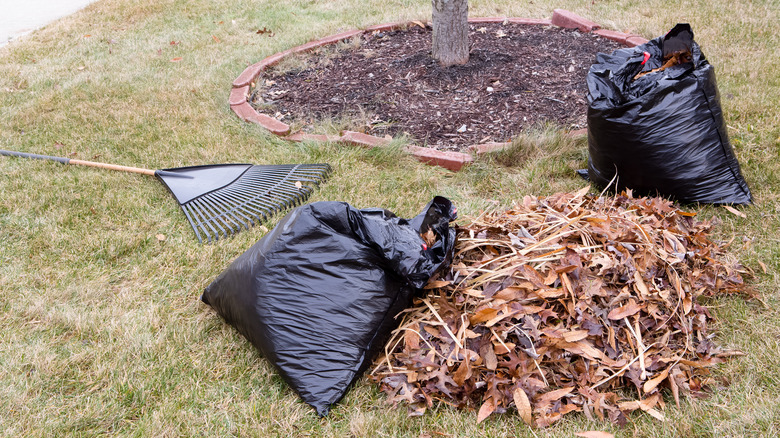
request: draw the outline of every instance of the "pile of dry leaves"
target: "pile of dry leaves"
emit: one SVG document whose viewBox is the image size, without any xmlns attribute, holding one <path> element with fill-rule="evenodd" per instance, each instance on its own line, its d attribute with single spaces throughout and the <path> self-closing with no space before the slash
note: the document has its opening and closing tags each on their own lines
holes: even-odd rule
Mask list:
<svg viewBox="0 0 780 438">
<path fill-rule="evenodd" d="M 425 296 L 406 312 L 371 374 L 393 404 L 405 401 L 413 413 L 420 414 L 436 400 L 458 407 L 478 409 L 478 421 L 514 407 L 526 423 L 544 428 L 570 412 L 581 411 L 589 418 L 607 419 L 624 425 L 627 412 L 641 410 L 657 418 L 663 418 L 662 388 L 668 388 L 677 404 L 681 394 L 699 395 L 711 380 L 708 369 L 728 357 L 742 353 L 715 346 L 707 327 L 712 315 L 698 301 L 699 296 L 748 291 L 741 276 L 747 272 L 735 262 L 726 262 L 722 247 L 707 238 L 711 225 L 659 198 L 633 198 L 629 192 L 613 197 L 589 196 L 586 189 L 579 192 L 559 194 L 544 198 L 526 197 L 521 204 L 507 211 L 484 214 L 460 230 L 455 258 L 449 271 L 429 282 Z"/>
</svg>

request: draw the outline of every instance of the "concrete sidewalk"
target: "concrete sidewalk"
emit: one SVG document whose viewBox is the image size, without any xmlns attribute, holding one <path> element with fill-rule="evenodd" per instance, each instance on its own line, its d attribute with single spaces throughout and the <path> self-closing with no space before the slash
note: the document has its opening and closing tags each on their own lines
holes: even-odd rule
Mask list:
<svg viewBox="0 0 780 438">
<path fill-rule="evenodd" d="M 0 48 L 11 41 L 62 17 L 76 12 L 96 0 L 0 0 Z"/>
</svg>

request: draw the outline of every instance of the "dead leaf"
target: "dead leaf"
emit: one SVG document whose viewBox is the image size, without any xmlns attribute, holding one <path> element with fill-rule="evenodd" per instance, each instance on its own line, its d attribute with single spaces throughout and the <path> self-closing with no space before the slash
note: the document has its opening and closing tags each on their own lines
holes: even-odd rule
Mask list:
<svg viewBox="0 0 780 438">
<path fill-rule="evenodd" d="M 649 296 L 650 292 L 642 277 L 642 275 L 638 270 L 634 272 L 635 285 L 642 296 L 644 297 Z"/>
<path fill-rule="evenodd" d="M 453 379 L 459 386 L 463 386 L 466 381 L 472 376 L 472 372 L 471 361 L 467 359 L 462 361 L 460 365 L 457 369 L 453 375 Z"/>
<path fill-rule="evenodd" d="M 441 280 L 430 280 L 424 287 L 424 289 L 436 289 L 445 287 L 453 283 L 451 281 Z"/>
<path fill-rule="evenodd" d="M 518 387 L 513 391 L 513 400 L 515 404 L 517 410 L 522 419 L 527 425 L 533 425 L 532 408 L 530 402 L 525 392 L 522 388 Z"/>
<path fill-rule="evenodd" d="M 686 315 L 690 314 L 693 304 L 690 294 L 684 294 L 683 297 L 682 301 L 683 305 L 683 313 Z"/>
<path fill-rule="evenodd" d="M 743 218 L 747 218 L 746 214 L 732 207 L 727 205 L 723 205 L 724 208 L 731 213 L 739 217 Z"/>
<path fill-rule="evenodd" d="M 170 62 L 178 62 L 182 61 L 183 58 L 181 57 L 175 57 L 170 60 Z"/>
<path fill-rule="evenodd" d="M 486 342 L 480 350 L 480 355 L 484 362 L 485 367 L 489 370 L 496 370 L 497 368 L 498 360 L 491 342 Z"/>
<path fill-rule="evenodd" d="M 563 339 L 569 342 L 573 343 L 587 338 L 588 334 L 588 330 L 576 330 L 574 331 L 568 331 L 563 334 Z"/>
<path fill-rule="evenodd" d="M 421 234 L 421 238 L 422 237 L 424 242 L 428 247 L 432 247 L 436 242 L 436 236 L 432 228 L 429 228 L 426 233 Z"/>
<path fill-rule="evenodd" d="M 502 38 L 507 36 L 507 35 L 503 30 L 499 29 L 495 34 L 496 37 L 498 38 Z"/>
<path fill-rule="evenodd" d="M 166 240 L 166 236 L 163 234 L 157 234 L 156 237 L 157 240 L 161 242 Z"/>
<path fill-rule="evenodd" d="M 609 312 L 608 318 L 612 320 L 620 320 L 628 316 L 633 315 L 637 313 L 641 310 L 641 305 L 637 303 L 634 299 L 630 299 L 626 305 L 616 308 Z"/>
<path fill-rule="evenodd" d="M 584 431 L 586 432 L 581 432 L 575 433 L 575 436 L 586 438 L 614 438 L 614 435 L 610 433 L 601 431 Z"/>
<path fill-rule="evenodd" d="M 498 314 L 498 309 L 486 307 L 478 311 L 472 316 L 469 319 L 470 324 L 473 326 L 487 321 L 495 318 Z"/>
<path fill-rule="evenodd" d="M 423 403 L 416 403 L 409 406 L 409 416 L 412 417 L 416 417 L 421 416 L 426 412 L 427 408 L 427 406 Z"/>
<path fill-rule="evenodd" d="M 539 404 L 543 404 L 558 400 L 572 392 L 574 389 L 574 387 L 567 387 L 551 391 L 544 394 L 539 397 L 538 402 Z"/>
<path fill-rule="evenodd" d="M 680 407 L 679 391 L 679 387 L 676 381 L 675 376 L 680 373 L 676 368 L 669 373 L 668 379 L 675 403 L 678 408 Z"/>
<path fill-rule="evenodd" d="M 646 412 L 650 415 L 656 419 L 660 421 L 665 421 L 665 417 L 662 412 L 659 411 L 655 409 L 649 409 L 644 412 Z"/>
<path fill-rule="evenodd" d="M 425 25 L 423 22 L 416 20 L 415 20 L 411 22 L 411 23 L 424 29 L 425 29 L 426 26 Z"/>
<path fill-rule="evenodd" d="M 667 368 L 655 377 L 645 382 L 643 386 L 643 390 L 646 394 L 652 391 L 664 380 L 668 378 L 669 373 L 669 369 Z"/>
<path fill-rule="evenodd" d="M 406 348 L 410 350 L 415 350 L 420 348 L 420 335 L 416 332 L 412 330 L 404 330 L 404 337 Z"/>
<path fill-rule="evenodd" d="M 496 403 L 493 398 L 489 398 L 484 401 L 478 412 L 477 423 L 481 423 L 483 421 L 495 411 L 496 407 Z"/>
<path fill-rule="evenodd" d="M 221 42 L 219 38 L 214 35 L 212 35 L 212 39 L 217 43 L 220 43 Z"/>
</svg>

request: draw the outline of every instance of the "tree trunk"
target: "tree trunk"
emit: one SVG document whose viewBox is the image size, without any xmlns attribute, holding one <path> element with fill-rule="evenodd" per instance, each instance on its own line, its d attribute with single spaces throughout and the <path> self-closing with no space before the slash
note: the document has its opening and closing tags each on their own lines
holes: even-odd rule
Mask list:
<svg viewBox="0 0 780 438">
<path fill-rule="evenodd" d="M 469 58 L 468 27 L 468 0 L 432 0 L 432 21 L 433 25 L 432 56 L 444 67 L 466 64 Z"/>
</svg>

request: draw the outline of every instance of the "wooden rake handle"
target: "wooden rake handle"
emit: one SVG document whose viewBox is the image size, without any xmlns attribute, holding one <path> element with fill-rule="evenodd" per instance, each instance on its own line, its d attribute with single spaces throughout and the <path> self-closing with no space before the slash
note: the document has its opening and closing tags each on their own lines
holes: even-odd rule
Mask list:
<svg viewBox="0 0 780 438">
<path fill-rule="evenodd" d="M 119 171 L 143 174 L 153 176 L 157 173 L 155 170 L 133 167 L 112 164 L 95 162 L 81 160 L 75 159 L 70 159 L 67 164 L 87 166 Z"/>
<path fill-rule="evenodd" d="M 60 157 L 34 154 L 12 151 L 0 150 L 0 155 L 12 156 L 44 160 L 55 161 L 64 164 L 78 165 L 92 167 L 142 174 L 153 176 L 155 176 L 157 171 L 148 169 L 133 167 L 110 164 Z"/>
</svg>

